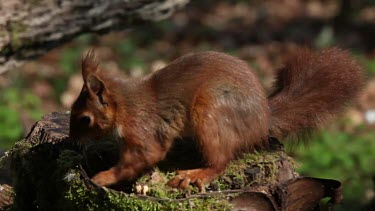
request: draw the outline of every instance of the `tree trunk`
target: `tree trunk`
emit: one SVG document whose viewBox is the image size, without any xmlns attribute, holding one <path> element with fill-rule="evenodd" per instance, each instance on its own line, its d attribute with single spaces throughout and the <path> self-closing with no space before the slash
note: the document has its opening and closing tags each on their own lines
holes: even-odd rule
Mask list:
<svg viewBox="0 0 375 211">
<path fill-rule="evenodd" d="M 299 177 L 294 170 L 293 160 L 285 154 L 280 143 L 274 139 L 270 139 L 271 150 L 246 154 L 243 158 L 231 163 L 223 175 L 207 186 L 207 193 L 199 193 L 194 187 L 184 191 L 173 190 L 165 185 L 166 181 L 172 177 L 170 168 L 173 162 L 180 162 L 180 168 L 184 168 L 182 157 L 191 164 L 196 153 L 191 141 L 178 140 L 167 157 L 158 167 L 137 180 L 107 188 L 100 187 L 91 182 L 89 177 L 97 172 L 110 167 L 116 163 L 116 144 L 94 142 L 81 149 L 68 138 L 69 124 L 69 112 L 63 113 L 55 112 L 44 117 L 36 123 L 25 140 L 19 142 L 2 158 L 2 162 L 10 162 L 13 176 L 13 190 L 15 194 L 10 194 L 11 190 L 8 186 L 5 192 L 0 190 L 0 210 L 10 207 L 14 210 L 141 210 L 183 210 L 187 209 L 206 210 L 257 210 L 261 211 L 272 210 L 311 210 L 318 209 L 320 200 L 326 197 L 330 197 L 333 204 L 341 202 L 341 185 L 338 181 L 303 177 Z M 14 199 L 8 196 L 16 195 Z"/>
<path fill-rule="evenodd" d="M 157 21 L 168 17 L 176 10 L 186 5 L 190 0 L 161 0 L 157 1 L 147 0 L 32 0 L 28 1 L 20 0 L 1 0 L 0 6 L 0 74 L 4 72 L 20 65 L 25 60 L 37 57 L 81 34 L 90 32 L 101 33 L 105 33 L 114 30 L 121 30 L 144 21 Z"/>
</svg>

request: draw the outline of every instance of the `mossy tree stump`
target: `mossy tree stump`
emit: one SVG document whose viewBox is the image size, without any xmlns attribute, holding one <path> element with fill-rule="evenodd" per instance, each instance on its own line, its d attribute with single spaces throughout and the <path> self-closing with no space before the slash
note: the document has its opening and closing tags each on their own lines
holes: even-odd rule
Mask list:
<svg viewBox="0 0 375 211">
<path fill-rule="evenodd" d="M 284 153 L 282 146 L 274 139 L 271 144 L 271 150 L 251 153 L 246 155 L 230 164 L 225 173 L 206 187 L 206 193 L 199 193 L 195 187 L 183 191 L 172 189 L 165 185 L 166 181 L 174 175 L 173 171 L 177 167 L 189 168 L 199 164 L 199 156 L 189 140 L 176 140 L 176 144 L 163 162 L 156 168 L 135 181 L 126 182 L 109 188 L 100 187 L 91 182 L 90 177 L 97 172 L 108 168 L 116 163 L 118 153 L 116 144 L 109 141 L 93 142 L 83 147 L 78 147 L 68 138 L 69 124 L 69 112 L 64 113 L 54 113 L 47 115 L 37 122 L 26 138 L 16 143 L 14 147 L 2 159 L 1 163 L 10 163 L 13 179 L 13 193 L 8 185 L 5 192 L 0 185 L 0 210 L 170 210 L 183 210 L 187 209 L 208 210 L 319 210 L 319 203 L 323 197 L 331 197 L 330 203 L 334 204 L 341 201 L 341 184 L 334 180 L 299 177 L 294 170 L 294 161 Z"/>
</svg>

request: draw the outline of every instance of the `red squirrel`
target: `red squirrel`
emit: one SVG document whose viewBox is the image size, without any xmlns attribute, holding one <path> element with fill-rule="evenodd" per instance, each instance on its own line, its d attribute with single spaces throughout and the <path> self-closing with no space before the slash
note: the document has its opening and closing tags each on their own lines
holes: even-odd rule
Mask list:
<svg viewBox="0 0 375 211">
<path fill-rule="evenodd" d="M 363 78 L 360 65 L 352 58 L 348 52 L 337 48 L 329 48 L 318 53 L 307 49 L 299 49 L 285 61 L 285 66 L 278 71 L 274 85 L 274 91 L 268 98 L 254 72 L 244 61 L 226 54 L 217 52 L 204 52 L 188 54 L 174 61 L 165 67 L 142 78 L 127 78 L 102 70 L 95 59 L 91 50 L 82 61 L 82 73 L 84 84 L 79 97 L 72 106 L 70 124 L 70 137 L 81 142 L 104 138 L 114 138 L 120 142 L 120 158 L 118 164 L 108 170 L 97 173 L 91 180 L 101 186 L 108 186 L 124 180 L 132 180 L 164 159 L 174 140 L 179 137 L 192 137 L 196 141 L 204 162 L 202 168 L 178 171 L 176 176 L 167 184 L 176 188 L 185 188 L 194 183 L 202 190 L 205 185 L 220 175 L 226 167 L 228 163 L 244 153 L 252 151 L 256 148 L 267 148 L 269 136 L 279 139 L 299 135 L 316 128 L 343 109 L 344 105 L 353 100 L 361 89 Z"/>
</svg>

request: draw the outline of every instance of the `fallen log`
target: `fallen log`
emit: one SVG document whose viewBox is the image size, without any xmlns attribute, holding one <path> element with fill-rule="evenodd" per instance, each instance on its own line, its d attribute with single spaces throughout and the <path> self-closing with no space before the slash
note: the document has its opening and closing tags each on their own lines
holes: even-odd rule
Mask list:
<svg viewBox="0 0 375 211">
<path fill-rule="evenodd" d="M 162 0 L 158 1 L 144 0 L 110 1 L 88 0 L 43 0 L 29 1 L 17 0 L 7 1 L 0 1 L 0 74 L 19 66 L 25 61 L 43 55 L 52 49 L 63 44 L 84 33 L 105 33 L 115 30 L 123 30 L 146 21 L 156 21 L 164 19 L 168 17 L 178 9 L 183 7 L 190 1 L 186 0 Z"/>
</svg>

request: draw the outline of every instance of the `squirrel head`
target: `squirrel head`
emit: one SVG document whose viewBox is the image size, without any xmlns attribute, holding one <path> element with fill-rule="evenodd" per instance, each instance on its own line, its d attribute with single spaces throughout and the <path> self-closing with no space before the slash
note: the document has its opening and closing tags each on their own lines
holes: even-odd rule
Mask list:
<svg viewBox="0 0 375 211">
<path fill-rule="evenodd" d="M 99 64 L 95 59 L 94 51 L 90 50 L 82 61 L 82 75 L 84 84 L 78 97 L 72 105 L 70 123 L 70 136 L 73 140 L 81 142 L 92 139 L 97 139 L 111 133 L 112 131 L 115 119 L 114 117 L 115 113 L 115 104 L 105 83 L 98 73 L 100 72 Z"/>
</svg>

